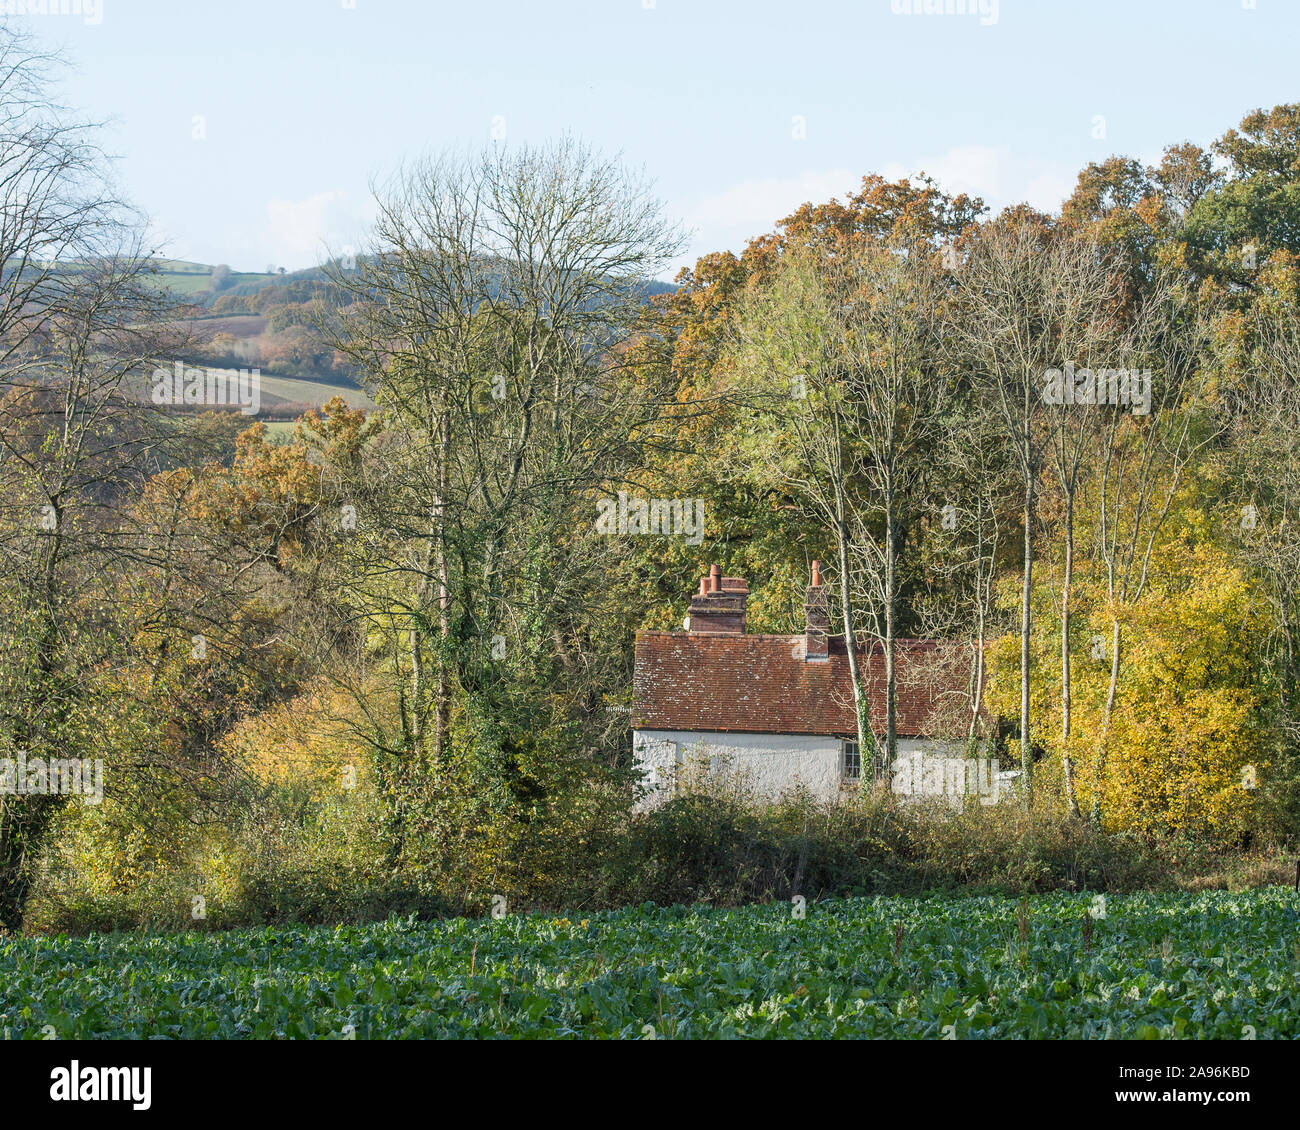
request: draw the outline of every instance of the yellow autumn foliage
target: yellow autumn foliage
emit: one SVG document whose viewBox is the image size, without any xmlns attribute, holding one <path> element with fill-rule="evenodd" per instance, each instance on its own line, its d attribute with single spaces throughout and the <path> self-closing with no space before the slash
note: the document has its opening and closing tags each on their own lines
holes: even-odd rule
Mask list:
<svg viewBox="0 0 1300 1130">
<path fill-rule="evenodd" d="M 1151 565 L 1153 581 L 1140 600 L 1116 610 L 1121 626 L 1121 666 L 1114 711 L 1107 731 L 1104 711 L 1109 683 L 1111 623 L 1102 588 L 1080 571 L 1072 646 L 1072 753 L 1076 799 L 1081 812 L 1088 813 L 1099 788 L 1104 828 L 1138 834 L 1150 840 L 1174 835 L 1209 844 L 1231 844 L 1248 828 L 1254 796 L 1270 770 L 1259 656 L 1268 618 L 1243 571 L 1233 565 L 1225 551 L 1204 541 L 1192 548 L 1176 537 L 1156 549 Z M 1034 743 L 1048 755 L 1035 766 L 1035 791 L 1045 805 L 1064 804 L 1060 710 L 1060 624 L 1047 598 L 1038 609 L 1032 669 L 1031 706 Z M 1012 634 L 996 640 L 989 651 L 991 677 L 987 700 L 991 710 L 1014 722 L 1019 713 L 1019 640 Z"/>
<path fill-rule="evenodd" d="M 298 696 L 243 719 L 221 740 L 224 752 L 237 756 L 246 769 L 261 783 L 299 789 L 319 799 L 362 786 L 369 778 L 371 760 L 356 733 L 356 727 L 364 723 L 353 696 L 320 680 Z"/>
<path fill-rule="evenodd" d="M 1153 568 L 1160 582 L 1133 611 L 1124 660 L 1123 692 L 1117 705 L 1102 786 L 1102 809 L 1108 827 L 1131 829 L 1150 836 L 1173 833 L 1227 843 L 1245 831 L 1255 788 L 1268 772 L 1260 698 L 1260 673 L 1255 666 L 1267 620 L 1242 571 L 1231 565 L 1223 552 L 1204 543 L 1191 550 L 1179 545 L 1166 546 Z"/>
</svg>

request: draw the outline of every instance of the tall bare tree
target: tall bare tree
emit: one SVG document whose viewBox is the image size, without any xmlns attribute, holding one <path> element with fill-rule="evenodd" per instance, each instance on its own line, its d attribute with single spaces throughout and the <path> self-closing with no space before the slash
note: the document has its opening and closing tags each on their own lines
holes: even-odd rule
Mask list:
<svg viewBox="0 0 1300 1130">
<path fill-rule="evenodd" d="M 783 488 L 803 498 L 824 524 L 838 556 L 838 591 L 862 749 L 874 743 L 856 645 L 862 625 L 881 645 L 884 657 L 886 701 L 881 762 L 887 770 L 897 749 L 897 641 L 905 522 L 928 471 L 942 413 L 954 382 L 945 373 L 938 348 L 942 286 L 938 263 L 924 244 L 900 251 L 877 242 L 849 242 L 832 257 L 797 248 L 786 252 L 772 279 L 752 293 L 739 324 L 736 358 L 774 427 L 769 438 L 778 458 L 765 448 L 752 463 L 752 472 L 778 477 Z"/>
<path fill-rule="evenodd" d="M 833 261 L 827 281 L 831 312 L 828 345 L 848 400 L 849 449 L 855 461 L 854 482 L 863 495 L 853 511 L 854 578 L 860 586 L 859 603 L 868 610 L 874 636 L 882 646 L 885 663 L 886 706 L 884 764 L 887 771 L 897 754 L 897 678 L 896 647 L 901 611 L 904 527 L 908 515 L 916 511 L 921 489 L 933 469 L 933 452 L 940 436 L 942 419 L 957 383 L 944 366 L 940 342 L 945 287 L 937 256 L 921 244 L 901 251 L 868 245 Z"/>
<path fill-rule="evenodd" d="M 938 467 L 935 498 L 924 565 L 933 582 L 919 610 L 927 637 L 969 639 L 968 703 L 966 736 L 968 749 L 975 745 L 983 716 L 983 701 L 988 677 L 986 648 L 997 629 L 996 582 L 1005 546 L 1008 515 L 1016 506 L 1016 479 L 1001 418 L 988 404 L 966 394 L 959 397 L 956 409 L 945 415 L 935 451 Z"/>
<path fill-rule="evenodd" d="M 1108 372 L 1124 367 L 1130 358 L 1121 324 L 1122 278 L 1119 267 L 1103 258 L 1094 246 L 1084 243 L 1079 254 L 1070 258 L 1075 310 L 1060 326 L 1060 396 L 1049 389 L 1045 426 L 1049 460 L 1062 505 L 1063 556 L 1059 622 L 1060 626 L 1061 744 L 1063 799 L 1070 814 L 1079 816 L 1072 747 L 1072 601 L 1075 564 L 1077 499 L 1087 462 L 1095 446 L 1099 390 Z M 1092 384 L 1078 397 L 1080 382 Z"/>
<path fill-rule="evenodd" d="M 80 710 L 88 672 L 104 665 L 119 642 L 110 592 L 131 566 L 132 536 L 124 514 L 133 492 L 158 466 L 158 436 L 149 424 L 139 373 L 158 357 L 156 329 L 170 303 L 148 284 L 149 264 L 134 217 L 113 197 L 108 167 L 93 140 L 93 130 L 51 100 L 59 63 L 21 34 L 0 28 L 0 565 L 5 593 L 0 641 L 0 744 L 42 759 L 84 757 L 99 734 Z M 64 795 L 0 796 L 0 924 L 17 925 L 30 887 L 32 861 Z"/>
<path fill-rule="evenodd" d="M 832 322 L 833 306 L 817 257 L 797 251 L 787 253 L 766 285 L 750 289 L 736 323 L 733 356 L 740 393 L 756 411 L 762 435 L 756 445 L 738 445 L 734 456 L 741 464 L 740 473 L 777 486 L 809 509 L 826 531 L 836 553 L 835 587 L 846 648 L 859 748 L 864 753 L 876 747 L 856 644 L 862 619 L 855 602 L 853 531 L 860 525 L 856 510 L 863 498 L 855 486 L 856 456 L 850 449 L 852 408 L 837 363 Z"/>
<path fill-rule="evenodd" d="M 1149 585 L 1151 557 L 1190 464 L 1203 449 L 1215 442 L 1224 425 L 1208 405 L 1211 374 L 1208 358 L 1208 334 L 1203 310 L 1189 300 L 1170 274 L 1161 272 L 1124 332 L 1125 347 L 1137 367 L 1151 366 L 1149 410 L 1137 414 L 1121 406 L 1111 406 L 1102 417 L 1097 449 L 1099 466 L 1096 549 L 1104 575 L 1111 637 L 1106 652 L 1109 674 L 1101 727 L 1093 742 L 1091 821 L 1100 825 L 1103 812 L 1102 797 L 1109 741 L 1120 686 L 1124 649 L 1123 624 L 1132 606 L 1142 599 Z"/>
<path fill-rule="evenodd" d="M 455 691 L 470 695 L 482 729 L 492 729 L 509 688 L 502 674 L 523 664 L 570 664 L 579 615 L 600 591 L 600 564 L 614 548 L 593 533 L 597 496 L 627 474 L 641 433 L 659 418 L 669 391 L 637 381 L 625 362 L 625 345 L 644 326 L 646 287 L 680 245 L 647 181 L 580 143 L 568 140 L 538 149 L 493 148 L 477 155 L 450 155 L 418 162 L 378 189 L 379 217 L 370 243 L 351 270 L 336 263 L 333 280 L 349 300 L 329 328 L 337 348 L 357 362 L 380 406 L 382 432 L 349 484 L 359 517 L 350 598 L 357 618 L 382 634 L 399 690 L 401 733 L 389 754 L 437 769 L 448 751 Z"/>
<path fill-rule="evenodd" d="M 1020 634 L 1021 658 L 1020 754 L 1026 807 L 1033 802 L 1033 721 L 1031 717 L 1031 675 L 1032 591 L 1036 546 L 1037 492 L 1048 445 L 1046 381 L 1049 370 L 1058 370 L 1088 341 L 1109 310 L 1110 279 L 1095 245 L 1053 229 L 1048 218 L 1014 209 L 979 230 L 960 269 L 953 273 L 958 297 L 949 327 L 951 340 L 960 349 L 978 390 L 1000 415 L 1015 456 L 1021 484 L 1022 562 Z M 1063 645 L 1063 665 L 1068 665 L 1068 642 Z"/>
</svg>

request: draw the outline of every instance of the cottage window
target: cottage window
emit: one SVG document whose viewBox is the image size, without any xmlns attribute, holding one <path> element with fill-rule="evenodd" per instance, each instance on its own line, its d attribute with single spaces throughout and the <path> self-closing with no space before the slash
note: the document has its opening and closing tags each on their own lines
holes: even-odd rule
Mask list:
<svg viewBox="0 0 1300 1130">
<path fill-rule="evenodd" d="M 845 781 L 854 782 L 859 781 L 861 776 L 861 765 L 859 745 L 856 740 L 844 739 L 841 743 L 841 754 L 842 774 Z"/>
</svg>

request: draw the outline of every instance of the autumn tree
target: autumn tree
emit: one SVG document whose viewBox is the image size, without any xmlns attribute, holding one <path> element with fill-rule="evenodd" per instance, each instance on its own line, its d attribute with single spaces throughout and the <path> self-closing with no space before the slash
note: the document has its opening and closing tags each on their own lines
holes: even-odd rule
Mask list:
<svg viewBox="0 0 1300 1130">
<path fill-rule="evenodd" d="M 335 347 L 358 366 L 379 403 L 384 432 L 344 482 L 344 497 L 357 516 L 348 598 L 357 621 L 382 642 L 387 669 L 398 688 L 400 731 L 385 754 L 418 775 L 427 765 L 437 783 L 451 748 L 454 704 L 461 702 L 466 741 L 481 748 L 487 788 L 526 798 L 550 770 L 536 762 L 542 731 L 599 709 L 599 695 L 584 669 L 586 615 L 603 590 L 602 565 L 613 548 L 595 532 L 596 499 L 635 462 L 635 435 L 660 413 L 666 391 L 636 384 L 626 362 L 625 343 L 642 323 L 647 284 L 678 244 L 645 181 L 573 141 L 545 147 L 419 161 L 379 191 L 379 216 L 372 241 L 354 271 L 336 273 L 335 284 L 353 298 L 332 326 Z M 556 679 L 573 679 L 571 706 L 538 689 Z"/>
<path fill-rule="evenodd" d="M 1213 444 L 1223 424 L 1213 413 L 1211 370 L 1203 311 L 1185 300 L 1177 280 L 1163 275 L 1124 334 L 1128 353 L 1136 365 L 1150 370 L 1150 399 L 1142 412 L 1111 406 L 1101 418 L 1095 464 L 1095 553 L 1103 577 L 1109 639 L 1104 652 L 1109 671 L 1104 710 L 1093 736 L 1092 775 L 1094 786 L 1090 818 L 1100 825 L 1108 746 L 1121 682 L 1125 648 L 1124 623 L 1147 594 L 1152 578 L 1151 561 L 1186 474 L 1202 450 Z"/>
<path fill-rule="evenodd" d="M 1032 800 L 1033 728 L 1031 713 L 1031 669 L 1032 605 L 1040 476 L 1049 452 L 1047 420 L 1049 376 L 1081 353 L 1092 357 L 1099 326 L 1111 311 L 1111 287 L 1106 265 L 1093 244 L 1054 230 L 1047 218 L 1022 210 L 1009 212 L 977 232 L 959 269 L 953 273 L 957 296 L 949 323 L 949 336 L 971 374 L 977 396 L 983 397 L 1000 416 L 1020 477 L 1022 554 L 1020 635 L 1021 694 L 1020 709 L 1020 752 L 1026 805 Z M 1062 465 L 1070 478 L 1079 449 L 1077 443 L 1066 443 Z M 1068 643 L 1064 643 L 1062 664 L 1068 672 Z"/>
</svg>

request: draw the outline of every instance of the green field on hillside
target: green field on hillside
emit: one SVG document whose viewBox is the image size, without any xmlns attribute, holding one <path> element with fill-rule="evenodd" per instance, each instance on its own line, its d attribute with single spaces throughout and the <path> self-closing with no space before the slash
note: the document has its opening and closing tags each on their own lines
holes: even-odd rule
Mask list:
<svg viewBox="0 0 1300 1130">
<path fill-rule="evenodd" d="M 158 273 L 152 277 L 156 286 L 166 289 L 179 296 L 188 296 L 209 288 L 213 266 L 180 260 L 156 260 Z M 244 283 L 269 283 L 280 276 L 259 272 L 231 272 L 226 290 Z"/>
<path fill-rule="evenodd" d="M 778 903 L 734 909 L 645 907 L 560 918 L 541 916 L 389 922 L 364 926 L 269 928 L 215 933 L 0 939 L 0 1024 L 6 1038 L 185 1037 L 371 1038 L 490 1036 L 629 1038 L 882 1037 L 921 1039 L 1048 1038 L 1178 1038 L 1271 1039 L 1300 1037 L 1300 953 L 1296 895 L 1278 886 L 1249 892 L 1116 896 L 1052 895 L 1029 898 L 864 898 L 809 904 Z"/>
</svg>

